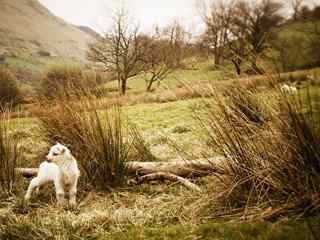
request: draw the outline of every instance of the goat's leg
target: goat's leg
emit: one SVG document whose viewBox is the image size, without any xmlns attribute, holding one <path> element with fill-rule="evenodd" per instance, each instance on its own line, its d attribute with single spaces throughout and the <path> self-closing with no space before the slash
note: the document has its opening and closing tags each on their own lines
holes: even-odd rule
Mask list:
<svg viewBox="0 0 320 240">
<path fill-rule="evenodd" d="M 57 201 L 58 205 L 64 205 L 64 201 L 65 193 L 63 186 L 61 183 L 60 179 L 56 179 L 55 181 L 54 179 L 54 184 L 56 193 Z"/>
<path fill-rule="evenodd" d="M 27 191 L 25 196 L 25 200 L 27 200 L 28 201 L 31 197 L 33 191 L 36 187 L 38 189 L 44 182 L 40 177 L 36 177 L 32 179 L 30 183 Z"/>
<path fill-rule="evenodd" d="M 39 195 L 40 187 L 39 185 L 37 188 L 36 186 L 35 193 L 37 195 Z"/>
<path fill-rule="evenodd" d="M 78 179 L 76 179 L 74 183 L 72 185 L 69 192 L 69 203 L 71 206 L 75 206 L 76 204 L 76 199 L 77 189 L 77 185 Z"/>
</svg>

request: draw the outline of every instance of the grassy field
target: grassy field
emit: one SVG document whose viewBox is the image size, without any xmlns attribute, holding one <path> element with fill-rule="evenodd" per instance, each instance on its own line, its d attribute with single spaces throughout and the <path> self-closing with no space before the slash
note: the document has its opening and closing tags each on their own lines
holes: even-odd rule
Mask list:
<svg viewBox="0 0 320 240">
<path fill-rule="evenodd" d="M 170 141 L 178 142 L 180 147 L 187 149 L 192 146 L 194 155 L 199 154 L 204 150 L 200 143 L 197 143 L 201 136 L 194 115 L 197 109 L 201 108 L 201 104 L 205 101 L 202 99 L 194 99 L 190 100 L 162 103 L 148 103 L 125 107 L 122 108 L 123 118 L 129 122 L 135 124 L 142 133 L 144 137 L 150 146 L 154 155 L 163 160 L 174 159 L 179 157 L 177 152 L 170 148 Z M 44 151 L 47 146 L 41 139 L 41 132 L 39 128 L 39 123 L 36 118 L 24 118 L 12 121 L 12 129 L 15 135 L 19 135 L 24 137 L 23 144 L 25 147 L 31 144 L 38 146 L 37 149 L 25 149 L 25 158 L 29 160 L 28 162 L 24 162 L 23 166 L 34 166 L 42 160 L 35 160 L 38 156 L 37 152 L 40 150 L 40 152 Z M 30 154 L 34 154 L 33 159 L 30 163 Z"/>
<path fill-rule="evenodd" d="M 213 69 L 211 59 L 202 59 L 202 60 L 190 58 L 185 61 L 186 67 L 182 69 L 177 69 L 160 82 L 159 90 L 167 89 L 171 89 L 184 86 L 190 84 L 198 84 L 203 82 L 212 81 L 217 81 L 222 80 L 229 77 L 235 77 L 231 70 L 232 66 L 228 65 L 225 68 L 218 70 Z M 140 74 L 134 77 L 133 77 L 128 80 L 128 86 L 129 90 L 140 91 L 146 91 L 146 78 L 149 76 L 142 74 Z M 105 85 L 106 88 L 116 88 L 118 83 L 114 81 Z M 157 90 L 157 82 L 153 85 Z"/>
<path fill-rule="evenodd" d="M 239 217 L 221 218 L 217 217 L 217 213 L 221 210 L 214 197 L 219 191 L 221 185 L 213 175 L 205 178 L 190 180 L 202 189 L 203 193 L 195 193 L 176 183 L 164 182 L 137 185 L 134 179 L 127 178 L 125 186 L 106 192 L 99 192 L 80 181 L 81 188 L 78 195 L 78 206 L 74 209 L 60 209 L 54 206 L 55 198 L 52 187 L 47 187 L 41 191 L 39 196 L 32 199 L 31 204 L 27 205 L 22 201 L 23 196 L 29 181 L 25 179 L 20 179 L 21 188 L 13 197 L 0 200 L 0 239 L 154 239 L 311 239 L 319 232 L 318 217 L 307 219 L 281 217 L 275 221 L 266 220 L 264 216 L 270 209 L 254 216 L 250 214 Z M 198 97 L 193 99 L 154 103 L 140 103 L 122 107 L 123 118 L 137 125 L 150 148 L 152 153 L 161 161 L 192 156 L 196 158 L 215 154 L 207 145 L 206 139 L 198 122 L 194 117 L 201 113 L 207 106 L 207 101 L 212 100 Z M 23 137 L 22 146 L 24 154 L 21 166 L 26 167 L 35 167 L 42 161 L 48 149 L 48 145 L 42 137 L 39 121 L 35 118 L 14 119 L 11 124 L 12 135 Z M 205 81 L 225 83 L 220 79 L 224 76 L 222 72 L 211 70 L 208 64 L 202 64 L 200 70 L 180 70 L 174 73 L 174 80 L 167 79 L 169 89 L 179 87 L 180 79 L 192 84 L 198 81 Z M 261 102 L 277 104 L 278 99 L 274 90 L 261 87 L 255 97 Z M 140 76 L 130 80 L 130 84 L 141 92 L 144 88 L 144 79 Z M 311 88 L 311 95 L 316 95 L 320 90 L 319 86 L 316 81 Z M 299 95 L 307 96 L 307 84 L 303 83 L 300 87 Z M 172 146 L 172 142 L 176 144 L 181 151 L 177 151 L 177 146 Z M 163 91 L 164 86 L 157 91 Z"/>
</svg>

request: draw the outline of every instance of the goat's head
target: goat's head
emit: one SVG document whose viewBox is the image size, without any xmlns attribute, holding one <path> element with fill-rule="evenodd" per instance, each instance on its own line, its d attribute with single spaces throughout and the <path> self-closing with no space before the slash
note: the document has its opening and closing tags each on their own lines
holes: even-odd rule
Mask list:
<svg viewBox="0 0 320 240">
<path fill-rule="evenodd" d="M 61 161 L 65 161 L 65 160 L 70 158 L 71 157 L 71 153 L 69 149 L 65 146 L 59 143 L 57 143 L 57 144 L 51 147 L 47 156 L 46 157 L 48 162 L 53 162 L 58 163 Z"/>
</svg>

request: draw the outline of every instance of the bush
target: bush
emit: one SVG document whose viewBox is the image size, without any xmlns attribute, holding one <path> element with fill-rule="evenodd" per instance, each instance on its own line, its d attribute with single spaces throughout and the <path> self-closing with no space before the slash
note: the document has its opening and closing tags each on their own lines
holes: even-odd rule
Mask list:
<svg viewBox="0 0 320 240">
<path fill-rule="evenodd" d="M 234 208 L 248 209 L 252 207 L 275 207 L 278 203 L 283 215 L 283 211 L 307 214 L 314 213 L 320 206 L 320 146 L 320 108 L 315 102 L 304 99 L 296 101 L 275 94 L 279 101 L 279 106 L 271 110 L 269 121 L 264 124 L 256 124 L 256 114 L 247 114 L 231 100 L 233 91 L 228 91 L 226 96 L 216 95 L 214 104 L 218 103 L 219 109 L 213 107 L 206 110 L 205 117 L 199 118 L 215 151 L 225 156 L 228 160 L 224 166 L 226 175 L 222 182 L 226 188 L 226 194 L 223 194 L 223 203 Z M 246 99 L 248 93 L 240 91 L 241 99 Z M 303 106 L 298 105 L 301 101 Z"/>
<path fill-rule="evenodd" d="M 92 91 L 95 86 L 101 81 L 100 76 L 94 72 L 86 71 L 82 70 L 80 66 L 74 65 L 51 65 L 44 73 L 38 90 L 40 97 L 44 97 L 51 100 L 59 98 L 69 98 L 74 97 L 75 94 L 81 94 L 86 91 Z"/>
<path fill-rule="evenodd" d="M 10 111 L 5 108 L 1 108 L 0 111 L 0 190 L 6 194 L 11 194 L 16 182 L 15 168 L 19 164 L 22 154 L 18 146 L 20 143 L 20 138 L 15 138 L 9 135 L 9 131 L 10 121 L 9 117 Z"/>
<path fill-rule="evenodd" d="M 5 64 L 6 60 L 6 57 L 4 55 L 0 55 L 0 64 Z"/>
<path fill-rule="evenodd" d="M 18 88 L 17 82 L 16 78 L 12 72 L 5 68 L 4 67 L 0 67 L 0 105 L 5 106 L 3 105 L 7 105 L 16 106 L 21 100 L 21 94 Z"/>
<path fill-rule="evenodd" d="M 39 50 L 38 53 L 39 56 L 44 57 L 50 57 L 51 56 L 50 52 L 49 52 L 45 50 Z"/>
</svg>

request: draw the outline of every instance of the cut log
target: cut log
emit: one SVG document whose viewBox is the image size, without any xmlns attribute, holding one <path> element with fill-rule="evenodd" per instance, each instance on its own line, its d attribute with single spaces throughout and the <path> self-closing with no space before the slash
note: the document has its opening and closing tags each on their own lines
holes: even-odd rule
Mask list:
<svg viewBox="0 0 320 240">
<path fill-rule="evenodd" d="M 220 157 L 216 157 L 207 159 L 187 160 L 189 161 L 183 160 L 176 160 L 165 162 L 128 162 L 126 165 L 127 173 L 130 175 L 136 174 L 140 175 L 153 174 L 151 173 L 164 172 L 171 173 L 178 176 L 185 177 L 196 177 L 208 175 L 213 173 L 224 174 L 222 164 L 226 158 L 218 156 Z"/>
<path fill-rule="evenodd" d="M 190 160 L 186 161 L 182 160 L 176 160 L 165 162 L 140 162 L 136 161 L 128 162 L 125 164 L 127 175 L 145 175 L 162 172 L 173 174 L 177 176 L 184 177 L 199 177 L 215 173 L 219 174 L 223 174 L 222 164 L 225 160 L 225 157 L 217 157 L 206 159 Z M 31 177 L 36 175 L 38 170 L 37 168 L 17 168 L 16 171 L 17 173 L 22 175 L 25 177 Z"/>
<path fill-rule="evenodd" d="M 170 173 L 164 172 L 159 172 L 155 173 L 149 174 L 138 178 L 138 183 L 141 183 L 149 181 L 160 180 L 167 180 L 175 182 L 178 182 L 185 186 L 187 188 L 193 191 L 201 192 L 201 190 L 199 187 L 188 180 L 179 176 Z"/>
<path fill-rule="evenodd" d="M 30 178 L 36 176 L 38 171 L 38 168 L 16 168 L 15 170 L 17 174 L 21 174 L 23 176 L 27 178 Z"/>
</svg>

